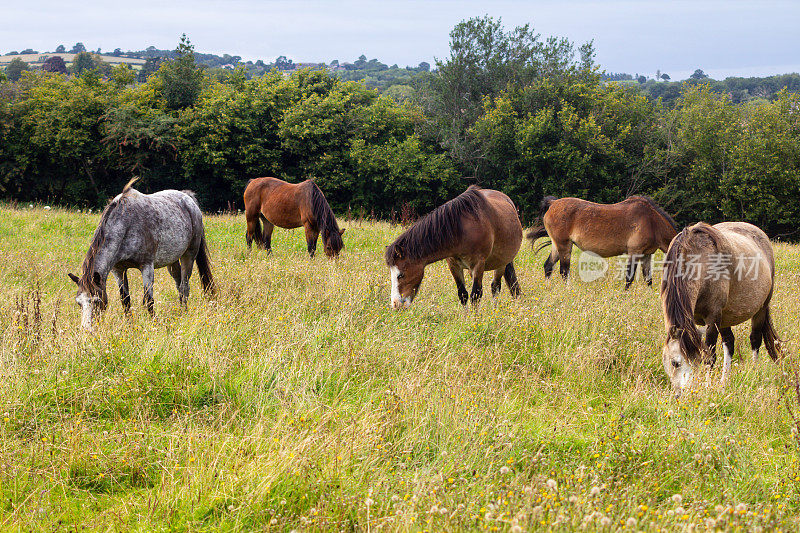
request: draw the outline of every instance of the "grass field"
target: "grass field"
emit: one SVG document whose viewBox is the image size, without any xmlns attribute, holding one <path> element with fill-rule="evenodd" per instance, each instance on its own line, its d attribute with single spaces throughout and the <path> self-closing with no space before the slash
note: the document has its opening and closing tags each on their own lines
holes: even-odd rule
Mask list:
<svg viewBox="0 0 800 533">
<path fill-rule="evenodd" d="M 800 526 L 800 452 L 785 397 L 796 412 L 799 405 L 790 384 L 800 330 L 800 247 L 776 244 L 778 274 L 772 312 L 789 356 L 783 365 L 750 361 L 746 326 L 736 327 L 738 362 L 727 390 L 705 386 L 677 401 L 672 395 L 660 359 L 663 327 L 657 290 L 638 282 L 626 293 L 619 282 L 544 281 L 540 262 L 526 245 L 516 262 L 524 297 L 485 298 L 478 312 L 462 311 L 445 264 L 431 265 L 412 309 L 393 313 L 389 308 L 389 276 L 382 259 L 383 248 L 401 229 L 384 223 L 346 222 L 345 251 L 338 261 L 307 257 L 301 231 L 275 230 L 272 255 L 246 251 L 242 217 L 210 216 L 206 223 L 219 293 L 213 301 L 202 297 L 195 272 L 188 311 L 180 311 L 175 286 L 164 269 L 156 274 L 156 318 L 135 305 L 132 318 L 123 317 L 116 288 L 109 291 L 111 304 L 93 336 L 82 334 L 68 271 L 77 271 L 99 216 L 54 209 L 3 209 L 0 218 L 0 325 L 0 530 L 355 530 L 359 531 L 546 530 L 798 530 Z M 140 277 L 131 276 L 135 302 L 142 298 Z"/>
</svg>

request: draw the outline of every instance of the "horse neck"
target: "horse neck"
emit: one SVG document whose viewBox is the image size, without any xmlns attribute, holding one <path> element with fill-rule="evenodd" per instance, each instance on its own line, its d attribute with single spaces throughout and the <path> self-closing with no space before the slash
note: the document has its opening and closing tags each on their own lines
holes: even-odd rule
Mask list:
<svg viewBox="0 0 800 533">
<path fill-rule="evenodd" d="M 103 237 L 97 243 L 94 238 L 84 261 L 84 278 L 91 280 L 94 273 L 98 273 L 103 281 L 103 283 L 114 266 L 120 261 L 119 252 L 122 239 L 120 235 L 115 231 L 113 231 L 113 225 L 106 220 Z M 86 269 L 91 270 L 86 273 Z"/>
</svg>

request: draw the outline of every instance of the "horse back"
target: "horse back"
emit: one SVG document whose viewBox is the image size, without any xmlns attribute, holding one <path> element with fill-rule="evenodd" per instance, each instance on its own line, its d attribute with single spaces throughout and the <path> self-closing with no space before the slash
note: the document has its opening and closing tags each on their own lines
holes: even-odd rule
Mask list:
<svg viewBox="0 0 800 533">
<path fill-rule="evenodd" d="M 670 223 L 663 218 L 645 198 L 633 197 L 614 204 L 600 204 L 576 198 L 563 198 L 552 201 L 543 219 L 546 230 L 553 241 L 558 244 L 575 243 L 581 250 L 594 252 L 603 257 L 609 257 L 629 253 L 652 253 L 660 247 L 666 248 L 674 233 Z M 670 232 L 664 231 L 665 226 L 669 226 Z"/>
<path fill-rule="evenodd" d="M 244 194 L 245 209 L 248 216 L 256 216 L 261 215 L 276 226 L 289 229 L 302 226 L 304 221 L 309 215 L 309 210 L 304 208 L 308 201 L 308 192 L 304 188 L 305 181 L 299 184 L 292 184 L 273 177 L 263 177 L 251 180 L 246 187 Z"/>
</svg>

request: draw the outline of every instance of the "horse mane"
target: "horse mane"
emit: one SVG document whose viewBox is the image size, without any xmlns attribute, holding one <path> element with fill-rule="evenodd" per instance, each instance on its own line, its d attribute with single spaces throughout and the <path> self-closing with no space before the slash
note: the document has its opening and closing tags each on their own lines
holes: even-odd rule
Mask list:
<svg viewBox="0 0 800 533">
<path fill-rule="evenodd" d="M 671 324 L 669 336 L 679 340 L 682 351 L 693 364 L 706 352 L 700 333 L 694 321 L 694 312 L 692 308 L 690 296 L 690 288 L 686 274 L 675 267 L 684 261 L 681 257 L 695 247 L 693 241 L 699 234 L 708 237 L 715 248 L 719 249 L 719 239 L 715 229 L 704 223 L 699 223 L 693 226 L 685 228 L 677 234 L 669 248 L 664 260 L 665 267 L 663 273 L 661 289 L 663 296 L 666 316 Z"/>
<path fill-rule="evenodd" d="M 657 203 L 653 199 L 648 196 L 633 196 L 629 198 L 634 198 L 643 200 L 647 203 L 659 214 L 669 223 L 676 232 L 680 231 L 679 230 L 678 226 L 674 219 Z"/>
<path fill-rule="evenodd" d="M 309 180 L 310 186 L 310 196 L 312 212 L 316 220 L 317 228 L 323 236 L 323 238 L 334 250 L 339 251 L 344 247 L 337 221 L 333 212 L 323 193 L 314 181 Z"/>
<path fill-rule="evenodd" d="M 463 236 L 463 217 L 479 218 L 481 211 L 487 209 L 487 200 L 480 192 L 480 187 L 472 185 L 464 192 L 455 198 L 438 207 L 416 222 L 387 247 L 385 257 L 387 264 L 392 267 L 395 263 L 395 254 L 399 251 L 401 257 L 416 260 L 426 257 L 457 240 Z"/>
<path fill-rule="evenodd" d="M 78 283 L 80 287 L 94 294 L 100 289 L 94 281 L 94 266 L 96 255 L 106 238 L 106 225 L 115 209 L 125 201 L 127 193 L 132 190 L 132 186 L 140 177 L 134 177 L 125 185 L 120 196 L 110 201 L 103 211 L 97 228 L 94 233 L 88 250 L 82 265 L 82 273 Z"/>
</svg>

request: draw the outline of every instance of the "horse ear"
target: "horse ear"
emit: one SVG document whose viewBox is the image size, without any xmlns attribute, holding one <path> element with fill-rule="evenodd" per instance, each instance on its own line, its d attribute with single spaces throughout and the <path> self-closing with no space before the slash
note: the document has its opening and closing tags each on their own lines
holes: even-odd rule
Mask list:
<svg viewBox="0 0 800 533">
<path fill-rule="evenodd" d="M 679 338 L 683 330 L 675 325 L 671 325 L 669 329 L 668 335 L 670 339 L 675 339 Z"/>
<path fill-rule="evenodd" d="M 394 251 L 394 258 L 395 260 L 402 259 L 403 255 L 403 252 L 401 247 L 399 246 L 395 246 Z"/>
<path fill-rule="evenodd" d="M 345 229 L 340 229 L 339 232 L 340 235 L 343 235 L 345 233 Z"/>
<path fill-rule="evenodd" d="M 69 278 L 76 284 L 79 284 L 79 279 L 76 275 L 72 273 L 68 273 Z"/>
</svg>

